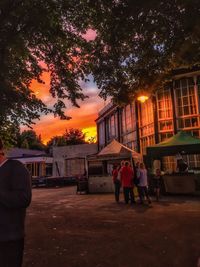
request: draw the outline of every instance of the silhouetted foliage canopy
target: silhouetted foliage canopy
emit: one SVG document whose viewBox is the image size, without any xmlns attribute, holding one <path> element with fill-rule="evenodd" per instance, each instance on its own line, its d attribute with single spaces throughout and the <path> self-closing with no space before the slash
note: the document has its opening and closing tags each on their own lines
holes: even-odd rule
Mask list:
<svg viewBox="0 0 200 267">
<path fill-rule="evenodd" d="M 151 91 L 167 85 L 171 80 L 173 75 L 178 71 L 186 69 L 188 71 L 199 69 L 200 59 L 200 1 L 196 0 L 171 0 L 167 1 L 153 0 L 149 1 L 141 0 L 115 0 L 111 1 L 93 1 L 99 12 L 94 18 L 94 28 L 96 29 L 97 35 L 94 46 L 93 73 L 102 97 L 111 96 L 120 101 L 126 101 L 141 89 Z"/>
<path fill-rule="evenodd" d="M 41 75 L 43 71 L 48 71 L 51 77 L 50 88 L 50 93 L 57 101 L 52 111 L 63 119 L 67 118 L 65 111 L 66 106 L 63 100 L 70 100 L 74 106 L 79 106 L 78 100 L 84 100 L 85 96 L 79 84 L 79 80 L 86 80 L 88 74 L 92 73 L 100 91 L 100 96 L 104 98 L 110 96 L 122 102 L 127 101 L 139 90 L 153 90 L 170 82 L 175 70 L 185 68 L 189 69 L 199 68 L 200 50 L 200 0 L 172 0 L 166 1 L 153 0 L 149 1 L 139 0 L 34 0 L 1 0 L 0 5 L 0 96 L 1 100 L 0 109 L 0 124 L 3 132 L 6 128 L 8 123 L 23 124 L 29 125 L 42 114 L 50 111 L 45 105 L 30 89 L 31 81 L 35 79 L 42 84 Z M 83 37 L 89 28 L 96 31 L 96 37 L 94 41 L 87 42 Z"/>
<path fill-rule="evenodd" d="M 46 147 L 43 143 L 40 135 L 38 136 L 35 131 L 31 130 L 24 130 L 20 135 L 18 139 L 18 147 L 23 148 L 32 149 L 41 150 L 45 150 L 46 148 Z"/>
<path fill-rule="evenodd" d="M 50 86 L 50 93 L 57 101 L 52 110 L 57 115 L 64 119 L 68 118 L 65 113 L 65 106 L 64 99 L 71 100 L 72 104 L 78 107 L 78 100 L 84 100 L 85 97 L 78 82 L 85 79 L 88 72 L 88 66 L 89 43 L 82 36 L 88 27 L 87 11 L 83 1 L 69 0 L 65 1 L 57 0 L 2 0 L 0 3 L 0 96 L 1 100 L 0 107 L 0 123 L 1 127 L 6 127 L 7 122 L 18 123 L 28 125 L 32 123 L 34 119 L 38 119 L 42 113 L 46 113 L 50 111 L 41 100 L 37 98 L 33 91 L 30 90 L 30 86 L 33 79 L 37 80 L 39 83 L 43 83 L 41 76 L 42 72 L 48 71 L 51 77 Z"/>
<path fill-rule="evenodd" d="M 56 136 L 52 137 L 50 141 L 47 144 L 47 145 L 49 148 L 53 146 L 62 146 L 71 145 L 86 144 L 87 142 L 85 140 L 85 134 L 79 129 L 71 128 L 68 130 L 67 128 L 64 134 L 60 136 Z"/>
</svg>

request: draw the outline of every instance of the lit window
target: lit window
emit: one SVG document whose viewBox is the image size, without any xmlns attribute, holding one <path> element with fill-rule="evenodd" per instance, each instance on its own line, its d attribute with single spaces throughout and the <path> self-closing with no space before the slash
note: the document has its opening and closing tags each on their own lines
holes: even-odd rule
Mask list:
<svg viewBox="0 0 200 267">
<path fill-rule="evenodd" d="M 99 122 L 99 137 L 98 135 L 99 140 L 99 144 L 100 146 L 105 144 L 105 125 L 103 120 L 100 124 Z"/>
<path fill-rule="evenodd" d="M 184 79 L 179 81 L 180 83 L 180 87 L 175 90 L 177 101 L 177 115 L 180 116 L 196 114 L 196 110 L 195 97 L 194 85 L 191 85 L 188 80 Z"/>
<path fill-rule="evenodd" d="M 133 104 L 126 105 L 122 110 L 122 140 L 123 144 L 130 148 L 136 150 L 137 152 L 137 143 L 136 130 L 136 126 L 135 107 L 135 103 L 131 103 Z"/>
<path fill-rule="evenodd" d="M 155 144 L 155 137 L 154 133 L 155 131 L 154 126 L 154 122 L 153 105 L 151 99 L 148 99 L 146 102 L 141 105 L 140 106 L 139 126 L 140 138 L 140 142 L 141 150 L 142 154 L 146 154 L 146 147 Z"/>
</svg>

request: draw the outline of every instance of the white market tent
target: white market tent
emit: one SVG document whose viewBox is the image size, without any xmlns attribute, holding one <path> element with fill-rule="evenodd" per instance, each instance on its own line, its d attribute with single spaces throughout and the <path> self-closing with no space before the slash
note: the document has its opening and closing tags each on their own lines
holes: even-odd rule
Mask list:
<svg viewBox="0 0 200 267">
<path fill-rule="evenodd" d="M 141 154 L 140 154 L 129 148 L 120 143 L 114 139 L 114 140 L 100 151 L 96 156 L 100 159 L 117 158 L 133 158 L 133 160 L 137 161 L 141 161 L 142 157 Z"/>
<path fill-rule="evenodd" d="M 142 158 L 141 154 L 138 153 L 115 140 L 112 141 L 112 142 L 105 147 L 98 153 L 96 155 L 90 156 L 88 158 L 88 184 L 89 192 L 91 193 L 110 192 L 114 192 L 114 188 L 111 173 L 113 164 L 120 164 L 121 160 L 126 160 L 131 162 L 131 164 L 136 163 L 137 161 L 141 162 Z"/>
</svg>

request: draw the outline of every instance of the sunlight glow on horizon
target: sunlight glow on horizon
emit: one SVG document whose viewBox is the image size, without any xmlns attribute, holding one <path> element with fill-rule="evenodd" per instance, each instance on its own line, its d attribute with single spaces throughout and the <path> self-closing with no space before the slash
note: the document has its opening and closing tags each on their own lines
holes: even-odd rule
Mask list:
<svg viewBox="0 0 200 267">
<path fill-rule="evenodd" d="M 85 135 L 85 140 L 86 142 L 91 140 L 92 138 L 95 143 L 97 139 L 97 135 L 96 126 L 92 126 L 94 127 L 89 127 L 81 129 L 80 129 Z M 43 139 L 43 143 L 45 144 L 49 143 L 48 142 L 51 138 L 49 139 L 48 137 L 47 139 Z M 61 132 L 60 134 L 54 135 L 57 136 L 61 136 L 63 135 L 65 131 L 63 132 Z M 53 137 L 52 135 L 51 137 Z"/>
<path fill-rule="evenodd" d="M 66 130 L 72 128 L 79 129 L 86 134 L 86 141 L 93 137 L 96 141 L 96 125 L 95 120 L 98 116 L 98 112 L 102 109 L 105 103 L 98 95 L 98 89 L 94 83 L 91 75 L 91 79 L 89 83 L 80 82 L 80 85 L 83 89 L 83 93 L 90 97 L 82 102 L 78 101 L 80 108 L 73 107 L 70 101 L 64 101 L 66 105 L 66 115 L 73 118 L 70 120 L 61 120 L 57 117 L 52 114 L 45 115 L 41 115 L 41 119 L 34 122 L 36 123 L 32 125 L 33 130 L 35 131 L 37 135 L 41 135 L 42 141 L 46 144 L 52 137 L 56 136 L 60 136 L 64 134 Z M 50 87 L 50 72 L 44 71 L 41 76 L 41 80 L 45 83 L 39 83 L 34 79 L 31 84 L 31 89 L 35 95 L 45 103 L 49 107 L 53 107 L 56 101 L 56 99 L 51 96 L 49 91 Z M 82 37 L 88 40 L 93 40 L 96 36 L 96 32 L 90 28 Z M 29 129 L 29 128 L 22 126 L 21 131 Z M 44 66 L 45 67 L 44 61 L 40 63 Z"/>
<path fill-rule="evenodd" d="M 82 129 L 82 132 L 85 133 L 85 141 L 89 141 L 91 138 L 94 138 L 94 141 L 97 141 L 97 132 L 96 125 L 95 127 L 91 127 L 85 128 Z"/>
<path fill-rule="evenodd" d="M 98 90 L 95 85 L 91 80 L 88 84 L 80 84 L 85 94 L 90 97 L 82 102 L 79 102 L 80 108 L 73 107 L 70 101 L 66 101 L 66 114 L 73 118 L 70 120 L 60 120 L 60 118 L 56 117 L 55 118 L 53 114 L 41 115 L 40 120 L 35 121 L 35 123 L 32 127 L 36 134 L 41 136 L 42 141 L 46 144 L 52 137 L 56 136 L 60 136 L 64 134 L 66 130 L 71 128 L 78 129 L 86 133 L 86 141 L 93 137 L 96 141 L 96 125 L 95 120 L 97 117 L 99 112 L 105 103 L 102 99 L 98 97 Z M 56 100 L 51 96 L 49 92 L 50 82 L 50 76 L 48 72 L 44 72 L 41 77 L 45 83 L 41 84 L 34 80 L 32 81 L 31 88 L 38 98 L 40 98 L 48 107 L 52 107 Z M 29 129 L 29 128 L 22 126 L 21 131 Z"/>
</svg>

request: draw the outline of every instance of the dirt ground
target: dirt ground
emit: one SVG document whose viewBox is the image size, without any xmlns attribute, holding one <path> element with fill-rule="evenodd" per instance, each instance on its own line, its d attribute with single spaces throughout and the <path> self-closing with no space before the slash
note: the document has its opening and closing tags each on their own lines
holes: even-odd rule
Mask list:
<svg viewBox="0 0 200 267">
<path fill-rule="evenodd" d="M 32 204 L 27 213 L 26 228 L 26 239 L 24 261 L 23 267 L 83 267 L 163 267 L 197 267 L 197 260 L 200 256 L 200 198 L 188 197 L 163 197 L 160 203 L 153 202 L 151 206 L 146 205 L 142 206 L 138 204 L 132 207 L 123 203 L 123 199 L 119 204 L 114 203 L 114 198 L 112 194 L 89 195 L 75 195 L 75 187 L 64 187 L 66 188 L 43 189 L 34 189 Z"/>
</svg>

